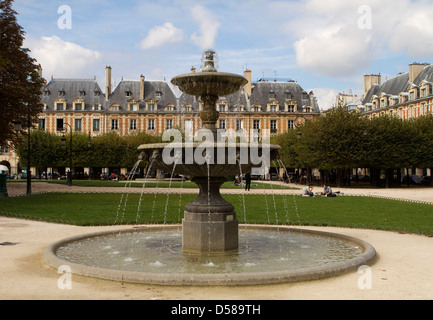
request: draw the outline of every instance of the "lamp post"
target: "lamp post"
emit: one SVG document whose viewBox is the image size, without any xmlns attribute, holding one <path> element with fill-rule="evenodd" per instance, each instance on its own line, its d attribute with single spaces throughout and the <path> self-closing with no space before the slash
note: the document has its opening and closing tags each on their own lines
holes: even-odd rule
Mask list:
<svg viewBox="0 0 433 320">
<path fill-rule="evenodd" d="M 72 186 L 72 128 L 70 124 L 64 123 L 69 127 L 70 131 L 70 138 L 69 155 L 70 153 L 69 162 L 69 172 L 67 172 L 67 184 L 68 186 Z M 63 134 L 61 141 L 64 146 L 66 145 L 66 140 L 65 133 L 67 132 L 67 128 L 63 128 L 61 131 Z"/>
</svg>

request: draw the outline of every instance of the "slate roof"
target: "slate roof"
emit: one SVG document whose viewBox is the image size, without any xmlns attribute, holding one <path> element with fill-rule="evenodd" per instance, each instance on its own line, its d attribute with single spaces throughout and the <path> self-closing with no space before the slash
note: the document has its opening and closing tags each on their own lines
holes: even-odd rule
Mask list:
<svg viewBox="0 0 433 320">
<path fill-rule="evenodd" d="M 300 108 L 304 106 L 313 106 L 313 112 L 318 112 L 320 111 L 316 100 L 314 96 L 310 96 L 300 85 L 294 82 L 257 82 L 253 90 L 250 98 L 250 102 L 251 106 L 256 105 L 260 105 L 263 107 L 267 105 L 269 101 L 273 100 L 277 100 L 282 108 L 284 106 L 285 102 L 289 100 L 295 100 L 298 106 L 298 110 L 302 110 Z"/>
<path fill-rule="evenodd" d="M 105 99 L 103 91 L 100 88 L 96 80 L 65 79 L 53 79 L 44 87 L 41 99 L 42 101 L 47 107 L 46 111 L 53 111 L 55 102 L 58 98 L 62 98 L 66 100 L 66 111 L 72 111 L 73 107 L 72 105 L 74 100 L 79 98 L 85 101 L 84 111 L 88 111 L 92 110 L 92 105 L 99 103 L 103 108 L 105 105 Z"/>
<path fill-rule="evenodd" d="M 114 104 L 119 104 L 122 108 L 126 108 L 129 100 L 134 99 L 139 101 L 140 110 L 143 110 L 145 106 L 145 102 L 151 99 L 157 100 L 158 104 L 158 110 L 163 110 L 166 105 L 171 104 L 176 105 L 176 97 L 166 81 L 145 81 L 144 92 L 144 100 L 140 100 L 140 81 L 121 81 L 110 96 L 107 105 L 110 106 Z M 129 92 L 129 97 L 127 94 Z"/>
<path fill-rule="evenodd" d="M 411 83 L 409 81 L 409 73 L 402 73 L 393 78 L 389 79 L 380 86 L 374 85 L 369 91 L 364 99 L 363 104 L 371 103 L 372 99 L 374 95 L 380 96 L 382 94 L 388 94 L 393 96 L 397 96 L 403 92 L 408 92 L 408 88 Z M 433 65 L 429 65 L 425 67 L 414 81 L 415 85 L 419 86 L 422 81 L 433 82 Z"/>
<path fill-rule="evenodd" d="M 227 96 L 223 96 L 219 97 L 219 101 L 223 100 L 227 100 L 228 104 L 228 111 L 233 111 L 234 108 L 241 105 L 248 109 L 249 104 L 247 95 L 241 90 L 233 94 Z M 179 104 L 181 108 L 188 104 L 192 106 L 194 112 L 199 110 L 199 104 L 201 100 L 200 97 L 196 97 L 183 93 L 179 99 Z"/>
</svg>

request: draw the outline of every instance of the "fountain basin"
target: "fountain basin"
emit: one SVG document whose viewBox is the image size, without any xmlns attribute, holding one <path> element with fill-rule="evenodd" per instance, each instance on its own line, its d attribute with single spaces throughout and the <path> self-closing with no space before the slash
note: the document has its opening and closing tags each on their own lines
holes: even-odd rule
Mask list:
<svg viewBox="0 0 433 320">
<path fill-rule="evenodd" d="M 372 263 L 376 255 L 374 248 L 369 244 L 356 238 L 330 233 L 290 228 L 286 226 L 269 226 L 241 225 L 239 250 L 229 251 L 219 254 L 185 254 L 181 248 L 181 226 L 163 226 L 132 228 L 120 231 L 101 232 L 64 239 L 53 244 L 47 248 L 44 257 L 46 263 L 55 268 L 65 265 L 70 266 L 73 274 L 117 281 L 136 283 L 167 285 L 252 285 L 313 280 L 337 276 L 355 270 L 360 266 Z M 87 249 L 82 250 L 81 245 Z"/>
<path fill-rule="evenodd" d="M 204 143 L 193 142 L 191 143 L 165 143 L 147 144 L 139 146 L 138 150 L 142 152 L 142 157 L 152 163 L 152 167 L 168 173 L 174 173 L 181 174 L 193 177 L 225 177 L 250 172 L 252 168 L 261 166 L 264 160 L 269 169 L 270 162 L 279 157 L 278 151 L 282 148 L 277 145 L 253 143 L 217 143 L 219 142 Z M 204 154 L 206 151 L 210 151 L 210 163 L 205 163 Z M 172 151 L 167 153 L 171 158 L 167 160 L 164 156 L 164 152 L 167 148 Z M 196 161 L 203 160 L 199 163 Z"/>
</svg>

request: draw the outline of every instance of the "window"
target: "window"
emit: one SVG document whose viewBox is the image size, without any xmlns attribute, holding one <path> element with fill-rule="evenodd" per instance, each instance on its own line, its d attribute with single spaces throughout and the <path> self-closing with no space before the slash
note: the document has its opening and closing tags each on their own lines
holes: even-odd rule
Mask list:
<svg viewBox="0 0 433 320">
<path fill-rule="evenodd" d="M 288 127 L 289 131 L 290 129 L 294 129 L 295 127 L 295 121 L 293 120 L 289 120 L 288 123 Z"/>
<path fill-rule="evenodd" d="M 148 119 L 148 130 L 155 130 L 155 119 Z"/>
<path fill-rule="evenodd" d="M 254 106 L 253 109 L 254 112 L 260 112 L 260 109 L 262 109 L 258 106 Z"/>
<path fill-rule="evenodd" d="M 173 120 L 171 119 L 166 119 L 166 130 L 172 129 L 173 127 Z"/>
<path fill-rule="evenodd" d="M 94 104 L 93 107 L 94 112 L 95 111 L 99 111 L 100 109 L 100 105 L 98 104 Z"/>
<path fill-rule="evenodd" d="M 117 105 L 112 105 L 110 108 L 111 111 L 119 111 L 119 106 Z"/>
<path fill-rule="evenodd" d="M 75 109 L 76 111 L 80 111 L 83 110 L 82 103 L 75 103 Z"/>
<path fill-rule="evenodd" d="M 277 110 L 277 106 L 275 105 L 271 105 L 270 108 L 270 112 L 276 112 Z"/>
<path fill-rule="evenodd" d="M 74 124 L 75 124 L 74 128 L 75 126 L 75 131 L 79 132 L 82 131 L 82 119 L 75 119 Z"/>
<path fill-rule="evenodd" d="M 93 119 L 93 131 L 95 132 L 99 132 L 100 130 L 100 119 Z"/>
<path fill-rule="evenodd" d="M 39 119 L 38 126 L 39 130 L 45 130 L 45 119 Z"/>
<path fill-rule="evenodd" d="M 156 93 L 156 97 L 162 97 L 162 92 L 158 91 Z"/>
<path fill-rule="evenodd" d="M 189 119 L 185 119 L 187 120 L 184 120 L 184 128 L 185 132 L 192 132 L 193 130 L 193 121 Z"/>
<path fill-rule="evenodd" d="M 165 111 L 171 112 L 172 110 L 173 112 L 173 107 L 171 106 L 166 106 Z"/>
<path fill-rule="evenodd" d="M 220 104 L 219 107 L 219 111 L 222 112 L 226 112 L 226 105 L 224 104 Z"/>
<path fill-rule="evenodd" d="M 270 126 L 271 134 L 276 134 L 278 132 L 277 127 L 277 120 L 271 120 L 270 122 Z"/>
<path fill-rule="evenodd" d="M 117 119 L 112 119 L 111 122 L 111 130 L 118 130 L 119 128 L 119 120 Z"/>
<path fill-rule="evenodd" d="M 138 103 L 130 103 L 129 106 L 129 110 L 132 111 L 138 111 Z"/>
<path fill-rule="evenodd" d="M 59 131 L 63 131 L 64 124 L 63 119 L 56 119 L 56 130 Z"/>
<path fill-rule="evenodd" d="M 295 112 L 295 106 L 293 105 L 288 105 L 288 112 Z"/>
<path fill-rule="evenodd" d="M 79 94 L 81 95 L 79 96 L 85 96 L 86 94 L 84 90 L 81 90 Z"/>
<path fill-rule="evenodd" d="M 243 129 L 243 120 L 236 120 L 236 131 L 244 130 Z"/>
<path fill-rule="evenodd" d="M 155 111 L 155 104 L 151 103 L 149 104 L 148 105 L 148 111 Z"/>
<path fill-rule="evenodd" d="M 130 119 L 130 130 L 137 130 L 137 120 L 135 119 Z"/>
<path fill-rule="evenodd" d="M 306 107 L 305 110 L 306 114 L 307 113 L 313 112 L 311 110 L 311 107 Z"/>
<path fill-rule="evenodd" d="M 226 129 L 226 120 L 219 120 L 219 129 Z"/>
<path fill-rule="evenodd" d="M 64 103 L 56 103 L 56 110 L 59 111 L 63 111 L 64 109 Z"/>
<path fill-rule="evenodd" d="M 253 129 L 257 130 L 260 129 L 260 120 L 253 120 Z"/>
<path fill-rule="evenodd" d="M 191 110 L 191 106 L 185 106 L 184 108 L 184 112 L 190 112 Z"/>
</svg>

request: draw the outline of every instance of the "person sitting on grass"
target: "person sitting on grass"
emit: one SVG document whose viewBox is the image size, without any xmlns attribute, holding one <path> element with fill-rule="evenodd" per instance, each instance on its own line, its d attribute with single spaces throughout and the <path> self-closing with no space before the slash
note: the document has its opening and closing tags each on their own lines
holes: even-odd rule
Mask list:
<svg viewBox="0 0 433 320">
<path fill-rule="evenodd" d="M 309 186 L 308 186 L 303 190 L 302 195 L 302 196 L 309 197 L 314 197 L 313 188 L 313 184 L 310 183 Z"/>
<path fill-rule="evenodd" d="M 330 186 L 326 184 L 324 184 L 324 190 L 321 194 L 322 196 L 331 197 L 336 197 L 336 194 L 334 194 Z"/>
</svg>

